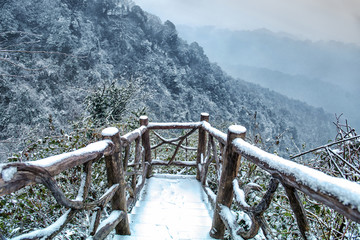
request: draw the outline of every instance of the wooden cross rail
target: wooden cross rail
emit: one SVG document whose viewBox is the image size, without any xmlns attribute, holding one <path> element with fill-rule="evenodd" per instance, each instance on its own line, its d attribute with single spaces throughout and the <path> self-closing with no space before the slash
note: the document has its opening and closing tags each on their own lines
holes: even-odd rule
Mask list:
<svg viewBox="0 0 360 240">
<path fill-rule="evenodd" d="M 331 177 L 323 173 L 263 151 L 245 141 L 246 128 L 239 126 L 230 126 L 226 135 L 209 124 L 209 114 L 203 112 L 199 122 L 181 123 L 149 123 L 148 118 L 144 116 L 140 117 L 140 128 L 121 136 L 117 128 L 107 128 L 102 131 L 103 140 L 89 145 L 84 148 L 71 152 L 36 161 L 21 163 L 10 163 L 0 165 L 0 196 L 8 195 L 29 185 L 42 184 L 48 188 L 56 200 L 58 204 L 67 207 L 68 211 L 49 227 L 18 236 L 16 239 L 32 239 L 43 238 L 50 239 L 60 232 L 70 220 L 81 210 L 91 210 L 95 215 L 95 220 L 91 228 L 91 235 L 93 239 L 103 239 L 115 229 L 117 234 L 124 235 L 131 235 L 127 214 L 135 204 L 147 179 L 152 176 L 153 167 L 160 165 L 171 166 L 194 167 L 198 170 L 196 177 L 202 184 L 215 210 L 212 227 L 209 231 L 212 238 L 223 238 L 226 227 L 234 239 L 248 239 L 254 237 L 261 228 L 266 237 L 270 236 L 263 216 L 264 212 L 269 206 L 279 183 L 283 185 L 298 224 L 301 234 L 304 239 L 310 238 L 309 226 L 304 209 L 297 193 L 298 190 L 360 224 L 360 186 L 356 183 L 343 179 Z M 245 197 L 249 189 L 260 190 L 257 184 L 247 185 L 247 189 L 241 189 L 236 179 L 242 156 L 271 174 L 269 186 L 261 201 L 255 206 L 251 206 L 245 202 Z M 64 171 L 83 164 L 83 173 L 78 194 L 76 199 L 68 199 L 59 187 L 54 177 Z M 92 202 L 86 202 L 90 186 L 93 163 L 105 160 L 108 184 L 108 189 L 99 199 Z M 183 146 L 183 142 L 198 129 L 198 141 L 196 157 L 196 161 L 177 160 L 176 156 L 181 149 L 188 150 L 188 146 Z M 246 231 L 240 228 L 231 212 L 233 198 L 240 209 L 248 214 L 252 221 L 251 228 Z M 171 139 L 166 139 L 157 133 L 153 133 L 163 142 L 154 146 L 150 145 L 150 135 L 154 130 L 161 131 L 175 129 L 189 130 L 185 135 Z M 176 147 L 169 160 L 152 159 L 152 151 L 162 144 L 168 144 Z M 215 167 L 216 174 L 217 196 L 208 186 L 208 173 L 210 165 Z M 107 219 L 101 219 L 101 214 L 107 203 L 111 203 L 112 212 Z"/>
</svg>

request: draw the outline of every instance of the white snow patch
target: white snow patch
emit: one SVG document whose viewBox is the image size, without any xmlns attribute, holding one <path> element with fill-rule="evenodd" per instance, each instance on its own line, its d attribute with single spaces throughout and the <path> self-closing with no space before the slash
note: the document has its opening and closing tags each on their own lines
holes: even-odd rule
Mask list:
<svg viewBox="0 0 360 240">
<path fill-rule="evenodd" d="M 247 208 L 250 207 L 246 202 L 245 198 L 245 194 L 243 190 L 239 188 L 238 182 L 235 178 L 233 181 L 233 188 L 236 201 L 242 206 Z"/>
<path fill-rule="evenodd" d="M 198 166 L 199 172 L 202 172 L 202 166 L 199 162 Z"/>
<path fill-rule="evenodd" d="M 249 226 L 251 226 L 252 222 L 252 221 L 248 214 L 247 214 L 243 211 L 237 211 L 237 214 L 238 222 L 241 222 L 238 220 L 242 220 L 246 222 L 244 223 Z"/>
<path fill-rule="evenodd" d="M 115 127 L 110 127 L 106 128 L 101 132 L 102 136 L 113 136 L 119 133 L 119 130 Z"/>
<path fill-rule="evenodd" d="M 84 171 L 81 176 L 81 181 L 79 190 L 77 196 L 75 200 L 78 201 L 83 201 L 83 198 L 85 186 L 87 174 Z"/>
<path fill-rule="evenodd" d="M 252 183 L 248 183 L 247 186 L 254 189 L 259 189 L 260 191 L 261 187 L 259 184 L 258 184 L 251 182 Z"/>
<path fill-rule="evenodd" d="M 115 222 L 121 215 L 123 211 L 119 210 L 114 210 L 109 216 L 108 218 L 101 222 L 97 230 L 97 232 L 102 228 L 107 225 L 113 223 L 111 222 Z"/>
<path fill-rule="evenodd" d="M 343 153 L 342 152 L 342 150 L 338 149 L 331 149 L 334 153 L 339 154 Z"/>
<path fill-rule="evenodd" d="M 11 167 L 7 168 L 3 170 L 2 171 L 2 177 L 5 182 L 11 181 L 15 174 L 16 174 L 17 170 L 17 168 L 15 167 Z"/>
<path fill-rule="evenodd" d="M 94 211 L 91 217 L 90 226 L 89 231 L 90 233 L 93 232 L 95 226 L 96 216 L 97 215 L 95 211 Z"/>
<path fill-rule="evenodd" d="M 232 125 L 229 127 L 229 131 L 232 133 L 237 134 L 239 134 L 237 135 L 242 134 L 246 132 L 246 128 L 240 125 Z"/>
<path fill-rule="evenodd" d="M 222 140 L 225 144 L 227 140 L 227 134 L 226 134 L 215 128 L 210 125 L 210 123 L 206 122 L 202 122 L 202 124 L 203 128 L 207 131 L 213 136 L 216 137 L 214 136 L 219 136 Z"/>
<path fill-rule="evenodd" d="M 144 120 L 148 119 L 148 117 L 144 115 L 142 115 L 141 117 L 140 115 L 140 120 Z"/>
<path fill-rule="evenodd" d="M 140 175 L 138 181 L 136 185 L 136 189 L 139 188 L 142 182 L 142 175 Z"/>
<path fill-rule="evenodd" d="M 243 238 L 236 234 L 239 228 L 239 227 L 237 223 L 235 215 L 233 214 L 229 208 L 223 205 L 220 205 L 220 213 L 219 213 L 222 218 L 225 219 L 230 228 L 229 230 L 231 230 L 232 239 L 239 240 L 243 240 Z"/>
<path fill-rule="evenodd" d="M 114 191 L 112 190 L 120 185 L 118 184 L 116 184 L 114 185 L 107 190 L 101 197 L 100 199 L 104 198 L 105 197 L 112 191 Z"/>
<path fill-rule="evenodd" d="M 217 231 L 217 229 L 216 228 L 212 228 L 211 230 L 211 234 L 214 235 Z"/>
<path fill-rule="evenodd" d="M 216 195 L 209 187 L 205 187 L 204 189 L 209 197 L 213 203 L 216 203 Z"/>
<path fill-rule="evenodd" d="M 212 216 L 208 203 L 204 200 L 205 194 L 200 182 L 197 180 L 195 175 L 182 175 L 154 174 L 154 176 L 146 180 L 145 187 L 141 190 L 139 203 L 133 211 L 130 220 L 131 220 L 130 227 L 135 230 L 132 232 L 134 240 L 138 234 L 142 234 L 145 230 L 141 226 L 141 222 L 146 221 L 149 225 L 149 229 L 155 231 L 161 226 L 161 232 L 157 235 L 149 232 L 152 236 L 145 239 L 211 239 L 203 236 L 208 236 L 208 232 L 211 228 L 212 221 L 210 216 Z M 200 226 L 209 229 L 203 232 L 195 230 Z M 184 226 L 191 226 L 191 230 L 184 232 Z M 199 211 L 193 212 L 196 207 Z M 197 214 L 201 211 L 201 217 Z M 191 231 L 191 237 L 187 234 Z M 142 215 L 136 215 L 141 213 L 145 213 Z"/>
<path fill-rule="evenodd" d="M 314 234 L 307 232 L 306 233 L 306 238 L 310 240 L 317 240 L 317 239 Z"/>
<path fill-rule="evenodd" d="M 255 157 L 265 164 L 269 165 L 269 167 L 289 176 L 294 176 L 297 181 L 315 190 L 335 197 L 345 205 L 349 204 L 360 211 L 360 184 L 341 178 L 332 177 L 319 171 L 299 164 L 282 158 L 278 156 L 268 153 L 250 144 L 239 138 L 232 141 L 236 148 L 244 153 L 244 154 Z"/>
<path fill-rule="evenodd" d="M 48 167 L 62 161 L 63 160 L 71 157 L 78 156 L 90 153 L 98 152 L 102 152 L 113 142 L 110 140 L 104 140 L 93 143 L 92 143 L 83 148 L 76 150 L 72 152 L 66 153 L 61 154 L 50 157 L 36 161 L 31 162 L 27 162 L 27 164 L 35 166 L 46 167 Z"/>
<path fill-rule="evenodd" d="M 145 132 L 147 128 L 146 126 L 142 126 L 138 128 L 133 131 L 127 133 L 120 138 L 124 138 L 128 140 L 130 139 L 131 141 L 130 137 L 135 134 L 136 136 L 132 139 L 136 139 L 138 137 L 142 136 L 143 132 Z"/>
<path fill-rule="evenodd" d="M 235 222 L 236 222 L 236 217 L 232 214 L 230 209 L 227 207 L 223 205 L 220 205 L 220 212 L 219 214 L 229 223 L 231 227 L 236 228 L 236 226 L 234 225 L 231 224 Z"/>
<path fill-rule="evenodd" d="M 219 185 L 221 177 L 222 169 L 222 163 L 219 167 L 218 171 L 217 172 L 217 179 Z"/>
<path fill-rule="evenodd" d="M 47 237 L 49 236 L 60 228 L 65 222 L 67 218 L 67 217 L 71 210 L 68 210 L 65 214 L 61 216 L 58 220 L 49 226 L 43 229 L 36 230 L 32 232 L 13 238 L 12 240 L 25 239 L 31 239 L 36 238 Z"/>
</svg>

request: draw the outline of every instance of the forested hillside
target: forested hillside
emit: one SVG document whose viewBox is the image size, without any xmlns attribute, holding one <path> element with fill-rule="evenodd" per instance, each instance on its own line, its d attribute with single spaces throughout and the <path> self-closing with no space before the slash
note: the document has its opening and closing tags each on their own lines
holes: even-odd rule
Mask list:
<svg viewBox="0 0 360 240">
<path fill-rule="evenodd" d="M 201 112 L 210 112 L 210 122 L 221 127 L 234 122 L 248 127 L 251 136 L 260 133 L 265 142 L 277 142 L 276 136 L 283 136 L 278 144 L 281 154 L 294 143 L 300 145 L 306 141 L 308 147 L 324 143 L 332 137 L 332 116 L 319 109 L 311 107 L 301 102 L 292 100 L 281 95 L 242 80 L 234 80 L 208 59 L 201 46 L 196 43 L 189 43 L 179 38 L 175 25 L 169 21 L 162 23 L 159 18 L 143 11 L 140 7 L 129 1 L 121 0 L 55 0 L 51 1 L 39 0 L 26 0 L 22 1 L 1 1 L 0 6 L 0 112 L 0 135 L 2 158 L 5 152 L 16 150 L 16 141 L 34 129 L 47 129 L 49 120 L 59 129 L 66 131 L 71 121 L 86 115 L 84 99 L 95 90 L 108 86 L 114 81 L 121 86 L 133 85 L 138 90 L 133 98 L 134 102 L 131 106 L 135 108 L 146 106 L 150 120 L 163 121 L 198 120 Z"/>
</svg>

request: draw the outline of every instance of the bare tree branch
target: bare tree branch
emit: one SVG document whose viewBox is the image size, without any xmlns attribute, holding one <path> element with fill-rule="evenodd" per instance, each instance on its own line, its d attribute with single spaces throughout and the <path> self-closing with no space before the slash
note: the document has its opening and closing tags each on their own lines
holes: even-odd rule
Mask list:
<svg viewBox="0 0 360 240">
<path fill-rule="evenodd" d="M 307 151 L 296 155 L 289 158 L 292 159 L 293 159 L 309 153 L 325 148 L 326 148 L 333 145 L 348 141 L 355 139 L 360 137 L 360 136 L 353 136 L 355 137 L 345 138 L 347 139 L 342 139 L 338 141 L 324 145 Z"/>
</svg>

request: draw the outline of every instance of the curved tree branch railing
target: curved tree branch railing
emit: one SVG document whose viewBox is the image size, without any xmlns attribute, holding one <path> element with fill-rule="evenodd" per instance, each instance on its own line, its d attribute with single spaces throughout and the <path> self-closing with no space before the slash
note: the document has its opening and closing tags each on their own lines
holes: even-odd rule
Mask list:
<svg viewBox="0 0 360 240">
<path fill-rule="evenodd" d="M 218 193 L 216 196 L 213 191 L 203 183 L 204 188 L 215 209 L 212 228 L 210 232 L 211 236 L 218 239 L 223 237 L 225 228 L 228 228 L 230 233 L 234 239 L 248 239 L 254 237 L 258 232 L 260 227 L 263 231 L 264 235 L 268 236 L 267 224 L 262 216 L 264 212 L 268 207 L 279 183 L 283 185 L 299 227 L 300 233 L 304 239 L 309 239 L 311 235 L 305 211 L 299 198 L 297 191 L 300 191 L 312 198 L 326 205 L 341 214 L 360 224 L 360 185 L 356 183 L 340 178 L 332 177 L 314 169 L 305 166 L 282 158 L 264 151 L 244 141 L 246 129 L 240 126 L 231 126 L 228 131 L 227 135 L 210 126 L 207 121 L 203 121 L 201 127 L 207 132 L 209 136 L 218 140 L 221 149 L 225 147 L 225 152 L 220 149 L 221 169 L 221 176 L 219 179 Z M 251 207 L 245 202 L 245 195 L 243 190 L 239 189 L 237 181 L 234 181 L 239 170 L 240 161 L 241 157 L 244 157 L 264 170 L 271 174 L 272 178 L 270 182 L 268 190 L 261 201 L 257 206 Z M 248 214 L 252 221 L 250 230 L 246 231 L 242 230 L 236 222 L 235 217 L 231 215 L 230 207 L 232 203 L 234 190 L 235 191 L 236 201 L 242 210 Z M 217 152 L 213 150 L 213 156 Z M 213 142 L 209 145 L 213 146 Z M 218 164 L 216 160 L 214 164 Z"/>
<path fill-rule="evenodd" d="M 0 196 L 12 193 L 26 186 L 34 184 L 43 184 L 48 188 L 55 198 L 59 205 L 67 207 L 68 211 L 49 227 L 16 237 L 18 239 L 53 238 L 80 210 L 92 210 L 96 216 L 91 233 L 92 239 L 104 239 L 109 233 L 115 229 L 117 234 L 124 235 L 130 235 L 130 229 L 127 214 L 135 204 L 147 179 L 152 176 L 154 166 L 170 166 L 193 167 L 197 169 L 196 177 L 201 183 L 213 206 L 214 212 L 212 228 L 209 234 L 215 238 L 223 238 L 226 227 L 234 239 L 248 239 L 254 237 L 261 228 L 266 237 L 270 237 L 267 224 L 263 215 L 270 205 L 273 197 L 280 183 L 284 188 L 299 227 L 303 239 L 309 239 L 311 235 L 305 212 L 297 192 L 299 191 L 324 204 L 356 222 L 360 223 L 360 188 L 359 184 L 343 179 L 331 177 L 321 172 L 268 153 L 244 141 L 246 129 L 240 126 L 230 126 L 227 135 L 209 124 L 209 115 L 203 112 L 199 122 L 183 123 L 149 123 L 148 118 L 144 116 L 140 117 L 140 128 L 121 136 L 117 128 L 107 128 L 102 131 L 103 140 L 89 145 L 82 149 L 37 161 L 21 163 L 12 163 L 0 165 Z M 248 184 L 241 190 L 236 179 L 241 161 L 242 156 L 264 170 L 271 175 L 268 188 L 261 200 L 256 206 L 249 206 L 244 199 L 249 190 L 259 190 L 260 186 L 256 184 Z M 64 171 L 83 164 L 83 172 L 79 191 L 75 200 L 67 199 L 53 178 Z M 91 181 L 91 175 L 93 163 L 105 159 L 109 189 L 97 200 L 90 203 L 86 201 Z M 182 144 L 198 129 L 198 141 L 196 161 L 177 160 L 176 157 L 181 149 L 186 151 L 195 149 Z M 245 230 L 240 227 L 231 211 L 233 198 L 241 210 L 248 214 L 252 222 L 250 229 Z M 170 145 L 173 150 L 168 160 L 152 159 L 152 152 L 164 144 Z M 174 129 L 189 130 L 181 136 L 168 139 L 159 134 L 158 131 Z M 217 196 L 208 185 L 208 174 L 209 168 L 215 169 L 217 189 Z M 105 205 L 111 201 L 112 212 L 107 219 L 101 221 L 101 214 Z M 153 131 L 159 142 L 151 146 L 150 135 Z"/>
<path fill-rule="evenodd" d="M 127 217 L 126 208 L 122 209 L 113 204 L 113 211 L 108 218 L 100 222 L 100 216 L 105 206 L 108 202 L 117 198 L 120 193 L 122 182 L 118 179 L 114 180 L 113 176 L 117 175 L 114 168 L 108 169 L 109 188 L 98 200 L 91 202 L 86 202 L 91 181 L 92 166 L 94 162 L 99 161 L 104 157 L 108 165 L 116 165 L 117 157 L 119 154 L 119 143 L 114 136 L 111 140 L 107 139 L 94 143 L 90 144 L 86 147 L 69 153 L 62 154 L 36 161 L 20 163 L 1 164 L 0 169 L 0 196 L 6 195 L 14 192 L 26 186 L 36 184 L 42 184 L 52 193 L 58 204 L 69 209 L 58 220 L 46 228 L 27 233 L 14 238 L 15 239 L 51 239 L 56 236 L 77 213 L 82 210 L 89 210 L 96 211 L 96 220 L 91 228 L 93 229 L 92 233 L 93 239 L 102 239 L 108 235 L 112 230 L 122 222 L 126 223 Z M 68 199 L 59 187 L 54 177 L 67 170 L 82 165 L 84 170 L 81 179 L 80 187 L 77 196 L 75 200 Z M 107 136 L 109 132 L 116 136 L 120 134 L 113 129 L 105 129 L 102 135 Z M 124 234 L 124 232 L 116 231 L 120 234 Z"/>
</svg>

